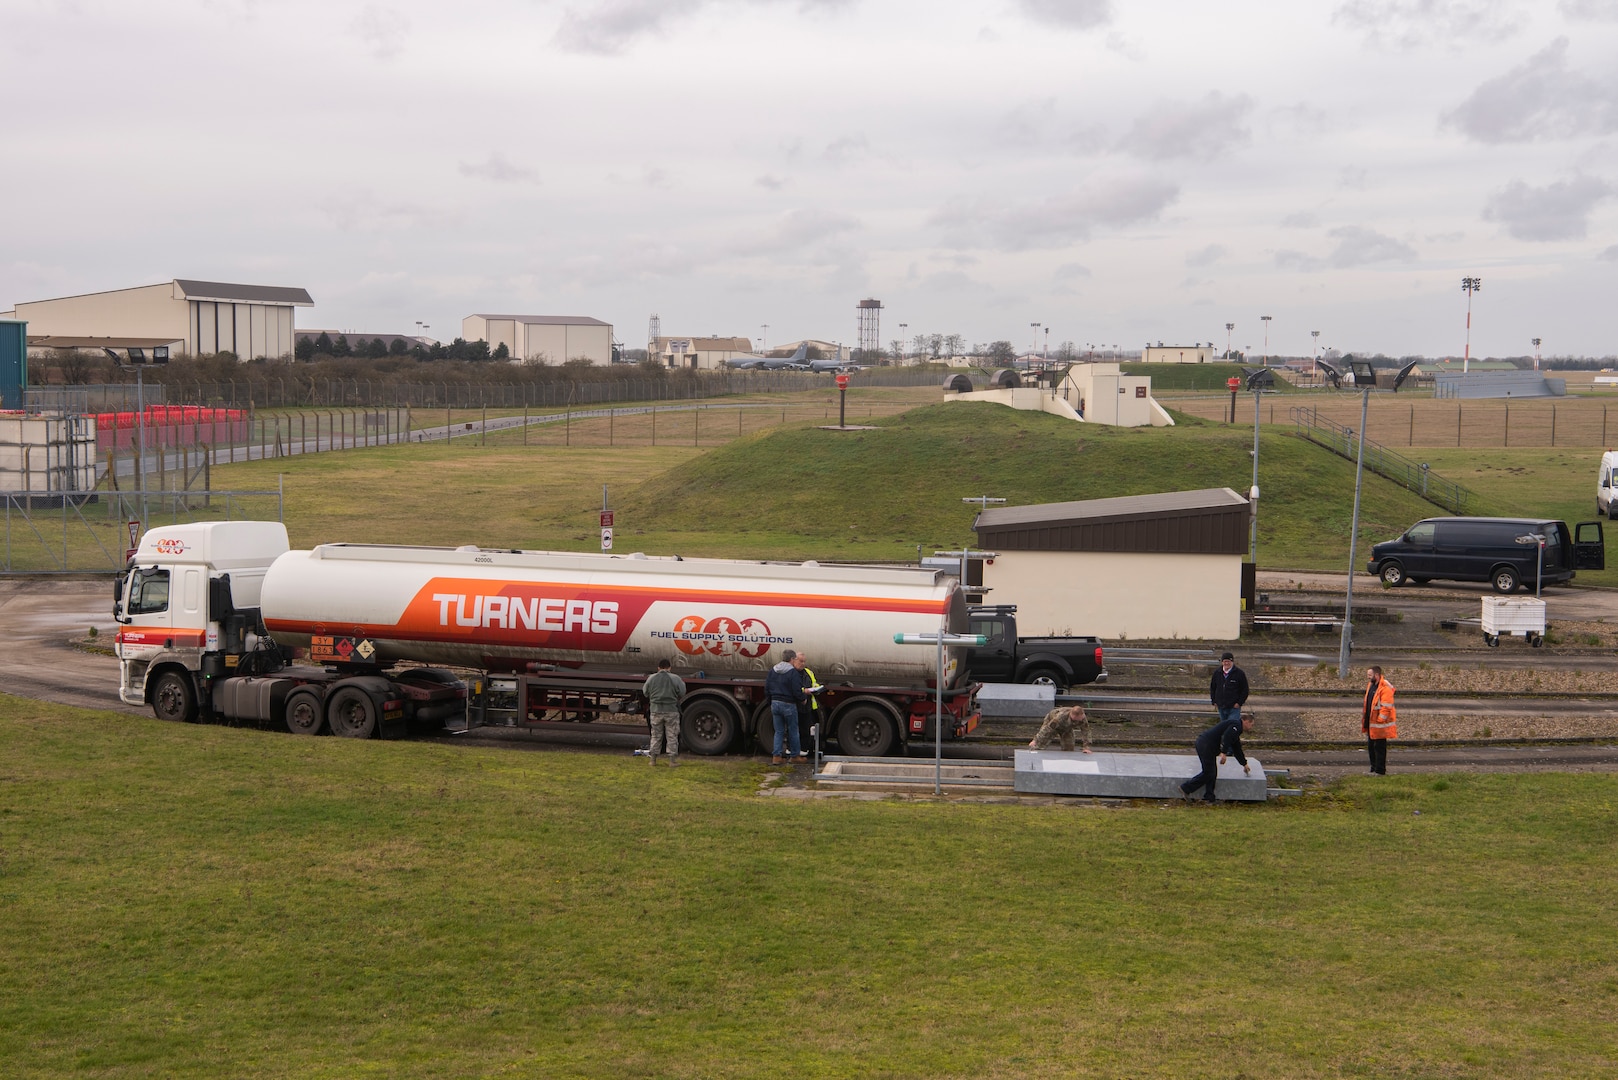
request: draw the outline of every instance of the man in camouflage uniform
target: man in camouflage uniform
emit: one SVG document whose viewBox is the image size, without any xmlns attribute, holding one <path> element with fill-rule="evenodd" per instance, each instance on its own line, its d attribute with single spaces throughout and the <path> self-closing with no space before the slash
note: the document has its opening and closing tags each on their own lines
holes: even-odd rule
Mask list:
<svg viewBox="0 0 1618 1080">
<path fill-rule="evenodd" d="M 661 743 L 665 744 L 670 767 L 677 766 L 680 734 L 680 703 L 686 691 L 683 680 L 672 673 L 670 661 L 665 658 L 658 661 L 658 671 L 647 677 L 643 689 L 648 702 L 651 737 L 648 752 L 649 761 L 655 766 Z"/>
<path fill-rule="evenodd" d="M 1063 751 L 1072 752 L 1075 743 L 1074 732 L 1076 726 L 1080 733 L 1083 753 L 1091 754 L 1089 725 L 1085 711 L 1081 706 L 1056 707 L 1047 713 L 1039 730 L 1029 746 L 1036 749 L 1048 748 L 1052 742 L 1059 739 Z"/>
</svg>

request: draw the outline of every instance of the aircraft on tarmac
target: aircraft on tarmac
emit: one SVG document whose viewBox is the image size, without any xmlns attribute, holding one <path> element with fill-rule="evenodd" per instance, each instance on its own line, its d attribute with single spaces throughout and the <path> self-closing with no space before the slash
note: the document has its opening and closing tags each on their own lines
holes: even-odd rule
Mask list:
<svg viewBox="0 0 1618 1080">
<path fill-rule="evenodd" d="M 809 370 L 817 373 L 839 372 L 857 369 L 851 364 L 845 359 L 842 346 L 839 344 L 836 348 L 836 354 L 834 358 L 813 360 L 808 363 Z"/>
<path fill-rule="evenodd" d="M 813 370 L 810 366 L 811 362 L 806 359 L 808 345 L 806 341 L 789 357 L 769 357 L 753 354 L 747 354 L 730 358 L 724 362 L 728 367 L 749 370 L 778 370 L 798 368 L 808 370 Z"/>
</svg>

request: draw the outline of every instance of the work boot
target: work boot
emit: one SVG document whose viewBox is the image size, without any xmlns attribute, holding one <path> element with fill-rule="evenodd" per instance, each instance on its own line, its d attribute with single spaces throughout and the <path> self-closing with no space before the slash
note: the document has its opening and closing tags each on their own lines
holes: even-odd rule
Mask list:
<svg viewBox="0 0 1618 1080">
<path fill-rule="evenodd" d="M 783 760 L 780 755 L 776 755 L 772 757 L 772 765 L 778 765 L 782 764 Z"/>
<path fill-rule="evenodd" d="M 669 768 L 678 767 L 679 763 L 677 757 L 673 755 L 670 755 L 669 760 Z"/>
</svg>

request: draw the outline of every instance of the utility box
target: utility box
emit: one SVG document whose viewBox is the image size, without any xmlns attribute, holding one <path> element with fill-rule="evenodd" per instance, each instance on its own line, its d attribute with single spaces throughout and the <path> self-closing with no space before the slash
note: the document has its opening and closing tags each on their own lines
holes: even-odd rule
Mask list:
<svg viewBox="0 0 1618 1080">
<path fill-rule="evenodd" d="M 1497 646 L 1501 636 L 1520 634 L 1534 647 L 1541 647 L 1546 627 L 1546 604 L 1541 598 L 1484 597 L 1482 601 L 1481 622 L 1485 642 L 1491 646 Z"/>
<path fill-rule="evenodd" d="M 19 410 L 23 408 L 23 392 L 27 386 L 26 369 L 27 347 L 27 323 L 23 321 L 0 320 L 0 409 Z"/>
</svg>

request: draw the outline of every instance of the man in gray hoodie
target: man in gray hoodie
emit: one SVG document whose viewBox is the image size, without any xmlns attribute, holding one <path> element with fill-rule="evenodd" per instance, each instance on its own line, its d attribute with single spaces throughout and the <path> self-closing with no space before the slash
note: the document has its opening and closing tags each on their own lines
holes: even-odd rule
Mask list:
<svg viewBox="0 0 1618 1080">
<path fill-rule="evenodd" d="M 672 673 L 670 661 L 665 658 L 658 661 L 658 670 L 645 680 L 643 690 L 648 702 L 648 707 L 651 737 L 648 753 L 651 764 L 655 766 L 661 743 L 665 742 L 670 767 L 677 766 L 680 731 L 680 703 L 686 691 L 683 679 Z"/>
</svg>

